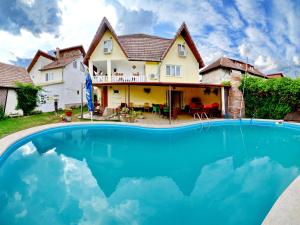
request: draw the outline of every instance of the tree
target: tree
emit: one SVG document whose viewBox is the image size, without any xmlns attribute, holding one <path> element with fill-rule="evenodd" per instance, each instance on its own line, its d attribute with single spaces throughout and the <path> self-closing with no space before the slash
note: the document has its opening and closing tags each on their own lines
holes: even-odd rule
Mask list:
<svg viewBox="0 0 300 225">
<path fill-rule="evenodd" d="M 17 96 L 17 100 L 18 100 L 17 104 L 16 109 L 20 109 L 22 110 L 24 115 L 28 115 L 37 107 L 38 103 L 38 93 L 41 89 L 42 88 L 32 85 L 34 84 L 28 83 L 21 83 L 17 82 L 16 84 L 17 88 L 16 90 Z"/>
</svg>

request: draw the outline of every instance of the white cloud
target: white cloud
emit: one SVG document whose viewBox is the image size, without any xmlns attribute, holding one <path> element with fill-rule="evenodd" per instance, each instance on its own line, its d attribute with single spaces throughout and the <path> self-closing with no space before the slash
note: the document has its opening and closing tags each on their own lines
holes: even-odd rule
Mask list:
<svg viewBox="0 0 300 225">
<path fill-rule="evenodd" d="M 241 16 L 251 25 L 252 25 L 255 23 L 265 26 L 266 24 L 266 20 L 265 13 L 262 0 L 250 1 L 240 0 L 236 0 L 235 2 L 237 7 L 239 11 Z"/>
<path fill-rule="evenodd" d="M 294 65 L 295 65 L 299 66 L 300 64 L 300 57 L 298 56 L 293 56 L 293 60 L 292 58 Z"/>
<path fill-rule="evenodd" d="M 34 36 L 32 33 L 25 29 L 21 29 L 19 34 L 13 34 L 6 31 L 0 30 L 0 43 L 5 43 L 0 46 L 0 61 L 7 63 L 16 60 L 16 57 L 27 58 L 32 58 L 37 50 L 39 49 L 47 51 L 60 47 L 62 48 L 77 45 L 83 44 L 86 50 L 87 49 L 103 17 L 106 16 L 114 27 L 117 21 L 117 17 L 114 8 L 108 5 L 102 0 L 89 0 L 89 4 L 84 0 L 59 0 L 59 6 L 61 10 L 62 23 L 59 27 L 59 34 L 58 38 L 55 34 L 46 33 L 42 33 L 38 36 Z M 32 1 L 24 1 L 29 4 L 32 4 Z"/>
<path fill-rule="evenodd" d="M 271 71 L 278 68 L 278 65 L 274 62 L 272 58 L 268 56 L 266 57 L 261 55 L 260 54 L 256 60 L 255 60 L 254 64 L 260 68 L 265 70 L 266 71 Z"/>
<path fill-rule="evenodd" d="M 244 43 L 242 44 L 237 48 L 239 48 L 239 52 L 242 57 L 247 57 L 249 55 L 250 51 L 250 46 Z"/>
</svg>

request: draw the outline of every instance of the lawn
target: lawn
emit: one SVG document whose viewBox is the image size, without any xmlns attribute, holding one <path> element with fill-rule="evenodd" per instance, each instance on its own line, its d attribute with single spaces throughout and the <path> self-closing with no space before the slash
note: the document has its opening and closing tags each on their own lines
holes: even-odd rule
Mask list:
<svg viewBox="0 0 300 225">
<path fill-rule="evenodd" d="M 44 113 L 33 115 L 21 117 L 12 118 L 8 118 L 4 120 L 0 121 L 0 138 L 12 133 L 25 129 L 36 126 L 54 123 L 57 123 L 61 121 L 61 117 L 64 113 L 65 112 L 61 111 L 57 114 L 56 114 L 52 112 L 48 113 Z M 77 109 L 73 109 L 72 121 L 82 121 L 76 117 L 81 114 L 80 113 L 80 108 L 75 108 Z M 84 108 L 84 112 L 87 112 L 87 108 Z"/>
</svg>

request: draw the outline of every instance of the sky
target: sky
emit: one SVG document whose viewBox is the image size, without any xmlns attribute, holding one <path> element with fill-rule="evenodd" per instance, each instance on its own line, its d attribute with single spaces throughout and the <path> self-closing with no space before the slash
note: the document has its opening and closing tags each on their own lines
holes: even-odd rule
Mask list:
<svg viewBox="0 0 300 225">
<path fill-rule="evenodd" d="M 206 65 L 212 62 L 221 56 L 225 56 L 249 62 L 265 73 L 282 72 L 291 77 L 300 76 L 300 0 L 174 0 L 48 0 L 0 0 L 0 61 L 18 65 L 27 66 L 38 49 L 49 51 L 58 47 L 63 48 L 82 44 L 87 50 L 103 17 L 107 17 L 117 34 L 144 33 L 170 38 L 174 36 L 182 22 L 186 22 L 191 34 Z"/>
</svg>

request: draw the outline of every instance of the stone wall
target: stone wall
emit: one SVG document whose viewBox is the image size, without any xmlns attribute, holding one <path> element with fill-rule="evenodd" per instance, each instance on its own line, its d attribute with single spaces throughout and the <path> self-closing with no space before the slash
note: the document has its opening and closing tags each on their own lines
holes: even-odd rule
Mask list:
<svg viewBox="0 0 300 225">
<path fill-rule="evenodd" d="M 1 88 L 0 86 L 0 105 L 4 107 L 6 106 L 6 102 L 7 98 L 8 89 L 4 88 Z"/>
<path fill-rule="evenodd" d="M 239 88 L 241 81 L 242 76 L 240 72 L 239 71 L 235 71 L 233 70 L 230 77 L 231 87 L 229 91 L 228 102 L 228 113 L 234 118 L 244 117 L 245 115 L 245 107 L 243 99 L 243 95 Z M 240 114 L 241 112 L 241 116 Z"/>
</svg>

